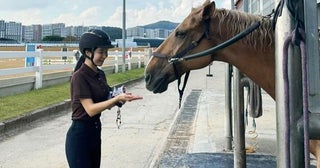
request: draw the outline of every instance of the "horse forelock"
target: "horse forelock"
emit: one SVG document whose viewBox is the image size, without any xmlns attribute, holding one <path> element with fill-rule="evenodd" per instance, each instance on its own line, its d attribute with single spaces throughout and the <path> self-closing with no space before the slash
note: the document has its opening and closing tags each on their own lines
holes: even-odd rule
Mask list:
<svg viewBox="0 0 320 168">
<path fill-rule="evenodd" d="M 233 11 L 224 9 L 216 9 L 213 13 L 213 17 L 217 17 L 219 21 L 219 26 L 214 27 L 219 27 L 218 32 L 219 36 L 225 38 L 224 40 L 231 38 L 237 34 L 241 32 L 259 20 L 261 24 L 259 27 L 240 41 L 246 45 L 250 45 L 257 49 L 257 48 L 265 50 L 271 47 L 273 47 L 274 43 L 274 31 L 272 27 L 272 19 L 264 19 L 260 16 L 237 11 Z"/>
</svg>

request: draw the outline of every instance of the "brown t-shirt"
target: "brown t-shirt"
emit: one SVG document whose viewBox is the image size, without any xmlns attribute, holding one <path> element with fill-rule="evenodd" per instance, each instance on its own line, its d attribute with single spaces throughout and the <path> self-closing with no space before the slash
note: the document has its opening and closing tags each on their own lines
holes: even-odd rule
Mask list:
<svg viewBox="0 0 320 168">
<path fill-rule="evenodd" d="M 110 86 L 108 85 L 106 80 L 105 73 L 101 70 L 99 69 L 97 73 L 85 64 L 82 64 L 82 65 L 73 75 L 71 79 L 71 96 L 72 116 L 72 120 L 98 120 L 101 114 L 96 115 L 92 117 L 89 116 L 80 102 L 80 98 L 91 98 L 95 104 L 96 103 L 101 102 L 106 100 L 109 99 L 109 94 L 111 90 Z"/>
</svg>

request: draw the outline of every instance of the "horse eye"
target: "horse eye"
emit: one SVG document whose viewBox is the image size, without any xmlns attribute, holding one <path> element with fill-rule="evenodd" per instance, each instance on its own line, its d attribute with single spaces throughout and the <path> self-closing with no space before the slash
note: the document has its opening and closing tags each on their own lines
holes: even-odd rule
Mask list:
<svg viewBox="0 0 320 168">
<path fill-rule="evenodd" d="M 186 32 L 182 31 L 176 31 L 175 36 L 179 38 L 184 38 L 186 34 Z"/>
</svg>

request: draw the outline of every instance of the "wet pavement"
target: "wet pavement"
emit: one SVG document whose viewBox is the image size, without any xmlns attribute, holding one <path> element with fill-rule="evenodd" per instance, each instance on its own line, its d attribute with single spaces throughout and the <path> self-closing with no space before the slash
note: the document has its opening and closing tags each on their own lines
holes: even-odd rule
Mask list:
<svg viewBox="0 0 320 168">
<path fill-rule="evenodd" d="M 209 67 L 192 71 L 185 91 L 181 110 L 178 109 L 178 94 L 176 82 L 170 84 L 167 92 L 160 94 L 154 94 L 146 90 L 144 80 L 127 87 L 128 92 L 141 95 L 145 99 L 133 102 L 128 102 L 122 109 L 122 124 L 119 130 L 115 122 L 117 109 L 106 110 L 102 115 L 102 152 L 101 167 L 124 168 L 169 167 L 233 167 L 233 154 L 225 149 L 225 102 L 224 88 L 225 78 L 225 64 L 220 62 L 214 62 L 211 68 L 212 77 L 207 77 Z M 38 167 L 53 168 L 66 168 L 67 164 L 64 151 L 65 135 L 71 123 L 70 116 L 70 108 L 61 116 L 32 123 L 26 130 L 16 135 L 7 137 L 0 142 L 0 168 L 34 168 Z M 263 116 L 256 120 L 256 131 L 252 126 L 252 121 L 250 117 L 246 132 L 246 145 L 255 149 L 255 153 L 247 155 L 248 167 L 257 167 L 261 164 L 264 168 L 275 167 L 276 139 L 276 126 L 275 103 L 267 94 L 263 92 Z"/>
</svg>

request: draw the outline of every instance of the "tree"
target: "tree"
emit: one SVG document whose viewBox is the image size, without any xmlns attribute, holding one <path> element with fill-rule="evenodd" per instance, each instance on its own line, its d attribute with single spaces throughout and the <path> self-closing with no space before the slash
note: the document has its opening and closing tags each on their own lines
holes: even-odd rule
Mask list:
<svg viewBox="0 0 320 168">
<path fill-rule="evenodd" d="M 55 36 L 46 36 L 41 40 L 44 41 L 62 41 L 65 39 L 63 37 L 57 36 L 53 35 Z"/>
<path fill-rule="evenodd" d="M 74 42 L 80 40 L 76 37 L 72 36 L 68 36 L 64 38 L 63 41 L 66 42 Z"/>
</svg>

